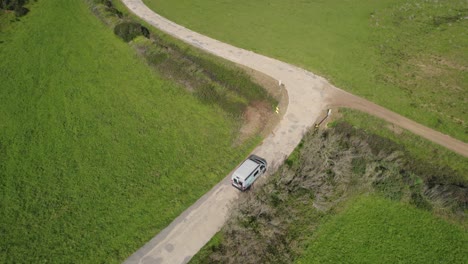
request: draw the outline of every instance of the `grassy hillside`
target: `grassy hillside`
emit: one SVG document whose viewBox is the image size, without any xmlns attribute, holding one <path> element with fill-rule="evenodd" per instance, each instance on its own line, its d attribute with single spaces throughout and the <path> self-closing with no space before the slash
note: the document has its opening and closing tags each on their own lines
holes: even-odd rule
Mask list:
<svg viewBox="0 0 468 264">
<path fill-rule="evenodd" d="M 187 27 L 220 40 L 301 66 L 325 76 L 339 87 L 366 98 L 416 121 L 468 142 L 468 114 L 467 110 L 468 76 L 468 5 L 464 0 L 431 1 L 419 0 L 406 0 L 298 1 L 267 0 L 253 1 L 246 0 L 232 1 L 186 0 L 144 0 L 147 5 L 162 15 Z"/>
<path fill-rule="evenodd" d="M 342 213 L 333 217 L 326 223 L 319 227 L 305 253 L 296 263 L 394 263 L 398 262 L 409 263 L 465 263 L 468 255 L 468 233 L 461 228 L 434 217 L 429 213 L 413 208 L 407 205 L 394 202 L 375 196 L 363 196 L 350 204 Z"/>
<path fill-rule="evenodd" d="M 345 121 L 351 124 L 356 128 L 362 129 L 371 134 L 375 134 L 395 142 L 402 146 L 411 154 L 414 165 L 423 168 L 424 166 L 421 161 L 428 161 L 436 167 L 440 168 L 444 167 L 448 167 L 454 170 L 466 180 L 468 180 L 468 160 L 467 158 L 430 141 L 392 124 L 390 124 L 380 119 L 353 109 L 346 109 L 342 108 L 335 112 L 339 118 L 338 120 Z M 334 121 L 328 124 L 329 126 L 333 126 L 336 124 Z M 429 168 L 425 168 L 429 170 L 425 173 L 430 173 Z"/>
<path fill-rule="evenodd" d="M 232 147 L 239 124 L 219 107 L 203 103 L 178 85 L 162 79 L 129 47 L 92 15 L 84 1 L 66 1 L 51 0 L 34 3 L 29 14 L 7 27 L 2 21 L 16 20 L 11 16 L 2 18 L 0 43 L 0 263 L 30 263 L 51 262 L 74 263 L 104 263 L 121 262 L 163 228 L 176 216 L 222 178 L 244 157 L 258 139 L 252 139 L 244 146 Z"/>
</svg>

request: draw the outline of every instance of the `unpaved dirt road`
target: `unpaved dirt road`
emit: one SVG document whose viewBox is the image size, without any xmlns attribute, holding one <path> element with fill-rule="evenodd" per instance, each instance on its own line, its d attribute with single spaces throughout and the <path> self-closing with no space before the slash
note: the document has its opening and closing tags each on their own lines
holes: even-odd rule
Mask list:
<svg viewBox="0 0 468 264">
<path fill-rule="evenodd" d="M 286 88 L 289 100 L 287 109 L 280 109 L 284 117 L 270 135 L 252 152 L 263 157 L 270 163 L 269 172 L 274 171 L 295 148 L 308 128 L 312 126 L 323 114 L 326 109 L 331 106 L 346 106 L 367 112 L 379 117 L 463 155 L 468 157 L 468 144 L 462 142 L 430 129 L 368 101 L 338 89 L 319 76 L 295 66 L 220 42 L 192 31 L 176 24 L 160 16 L 145 6 L 141 0 L 122 0 L 129 10 L 150 24 L 171 35 L 208 52 L 266 74 L 282 82 Z M 239 194 L 237 190 L 230 186 L 229 175 L 172 222 L 171 224 L 125 261 L 127 263 L 186 263 L 224 224 L 229 204 L 234 201 Z"/>
</svg>

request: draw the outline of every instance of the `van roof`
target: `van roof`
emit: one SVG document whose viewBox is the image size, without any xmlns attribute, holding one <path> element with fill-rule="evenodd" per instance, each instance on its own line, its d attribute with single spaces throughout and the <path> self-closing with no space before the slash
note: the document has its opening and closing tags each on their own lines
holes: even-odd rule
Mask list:
<svg viewBox="0 0 468 264">
<path fill-rule="evenodd" d="M 259 166 L 259 164 L 249 159 L 248 159 L 244 161 L 234 173 L 233 177 L 239 178 L 239 179 L 243 181 L 244 180 Z"/>
</svg>

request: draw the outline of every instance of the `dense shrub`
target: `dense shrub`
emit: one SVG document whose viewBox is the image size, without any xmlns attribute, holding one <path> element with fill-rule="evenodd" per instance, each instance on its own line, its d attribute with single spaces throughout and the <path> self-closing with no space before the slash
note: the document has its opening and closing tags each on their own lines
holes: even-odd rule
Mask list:
<svg viewBox="0 0 468 264">
<path fill-rule="evenodd" d="M 0 9 L 15 11 L 16 16 L 20 17 L 26 15 L 29 11 L 30 10 L 23 6 L 28 3 L 28 0 L 0 0 Z"/>
<path fill-rule="evenodd" d="M 30 10 L 27 8 L 23 7 L 19 7 L 15 9 L 15 12 L 16 16 L 20 17 L 26 15 L 28 13 L 29 13 Z"/>
<path fill-rule="evenodd" d="M 113 7 L 113 3 L 112 0 L 98 0 L 97 2 L 104 5 L 108 7 Z"/>
<path fill-rule="evenodd" d="M 467 208 L 468 189 L 465 181 L 455 185 L 460 177 L 454 174 L 450 169 L 437 167 L 424 162 L 425 171 L 413 165 L 412 159 L 402 147 L 392 141 L 356 128 L 347 123 L 339 122 L 334 128 L 316 133 L 312 131 L 305 136 L 300 149 L 293 153 L 294 161 L 282 166 L 276 174 L 271 176 L 263 186 L 241 196 L 239 201 L 235 204 L 227 223 L 222 230 L 222 240 L 217 243 L 215 247 L 210 247 L 211 255 L 205 253 L 202 263 L 291 263 L 301 252 L 302 244 L 318 225 L 320 216 L 332 213 L 337 204 L 356 193 L 374 192 L 392 200 L 405 201 L 414 206 L 428 211 L 435 210 L 462 215 Z M 428 173 L 429 176 L 419 173 Z"/>
<path fill-rule="evenodd" d="M 128 42 L 132 40 L 138 36 L 143 36 L 147 38 L 149 38 L 150 35 L 149 30 L 140 24 L 135 22 L 127 22 L 127 21 L 119 24 L 115 26 L 114 31 L 114 33 L 125 41 Z"/>
<path fill-rule="evenodd" d="M 122 18 L 123 17 L 123 13 L 116 8 L 112 6 L 113 7 L 107 7 L 107 11 L 111 13 L 112 14 L 116 15 L 118 18 Z M 148 35 L 142 34 L 146 37 L 150 36 L 148 31 Z"/>
<path fill-rule="evenodd" d="M 15 10 L 16 8 L 21 7 L 27 3 L 27 0 L 0 0 L 0 7 L 1 9 L 10 10 Z"/>
</svg>

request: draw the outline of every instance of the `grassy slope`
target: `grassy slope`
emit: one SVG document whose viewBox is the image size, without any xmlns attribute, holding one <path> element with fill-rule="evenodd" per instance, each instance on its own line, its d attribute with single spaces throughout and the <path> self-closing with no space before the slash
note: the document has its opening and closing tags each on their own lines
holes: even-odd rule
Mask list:
<svg viewBox="0 0 468 264">
<path fill-rule="evenodd" d="M 245 0 L 233 1 L 183 0 L 144 0 L 148 5 L 159 13 L 183 25 L 221 40 L 302 66 L 325 76 L 340 87 L 369 99 L 419 122 L 468 142 L 468 114 L 466 108 L 468 73 L 468 20 L 462 18 L 468 14 L 466 1 L 460 0 L 440 1 L 436 4 L 429 1 L 388 0 L 380 1 L 369 0 L 351 1 L 290 1 L 274 0 L 252 1 Z"/>
<path fill-rule="evenodd" d="M 296 262 L 301 263 L 393 263 L 397 262 L 418 263 L 466 263 L 468 252 L 466 245 L 468 241 L 468 233 L 461 228 L 434 217 L 430 213 L 416 209 L 407 205 L 383 199 L 376 196 L 361 196 L 360 198 L 352 202 L 345 211 L 333 217 L 317 230 L 303 257 Z"/>
<path fill-rule="evenodd" d="M 222 178 L 248 151 L 250 147 L 232 148 L 233 131 L 237 126 L 219 109 L 202 104 L 179 87 L 156 76 L 128 45 L 119 40 L 92 15 L 83 1 L 57 1 L 38 1 L 33 7 L 31 13 L 13 25 L 15 30 L 1 35 L 0 52 L 0 235 L 0 262 L 94 262 L 120 262 L 165 226 L 176 216 Z"/>
<path fill-rule="evenodd" d="M 362 112 L 350 109 L 341 109 L 339 110 L 342 115 L 342 119 L 351 124 L 355 127 L 363 129 L 368 132 L 374 134 L 387 138 L 405 147 L 406 150 L 416 159 L 427 161 L 438 166 L 446 166 L 451 168 L 458 172 L 463 178 L 468 180 L 468 159 L 428 140 L 402 129 L 396 128 L 392 125 L 378 118 Z M 400 131 L 395 132 L 393 130 L 395 129 Z"/>
</svg>

